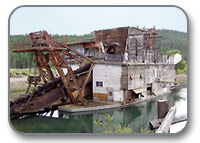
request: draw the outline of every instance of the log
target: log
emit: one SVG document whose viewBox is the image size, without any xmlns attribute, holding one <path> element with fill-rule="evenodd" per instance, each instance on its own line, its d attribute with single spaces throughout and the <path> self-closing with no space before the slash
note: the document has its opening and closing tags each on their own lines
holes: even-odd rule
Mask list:
<svg viewBox="0 0 200 143">
<path fill-rule="evenodd" d="M 158 117 L 158 119 L 161 119 L 165 117 L 169 109 L 168 108 L 168 101 L 166 100 L 158 100 L 157 103 Z"/>
<path fill-rule="evenodd" d="M 160 126 L 156 132 L 157 133 L 169 133 L 170 127 L 171 124 L 174 118 L 176 111 L 176 107 L 174 106 L 172 107 L 171 107 L 169 111 L 163 121 Z"/>
<path fill-rule="evenodd" d="M 159 128 L 159 127 L 163 121 L 164 119 L 165 118 L 161 119 L 157 119 L 152 121 L 149 121 L 149 126 L 151 130 L 153 130 Z M 173 122 L 172 120 L 172 124 L 173 124 L 185 121 L 187 120 L 187 115 L 185 115 L 178 117 L 174 117 Z"/>
</svg>

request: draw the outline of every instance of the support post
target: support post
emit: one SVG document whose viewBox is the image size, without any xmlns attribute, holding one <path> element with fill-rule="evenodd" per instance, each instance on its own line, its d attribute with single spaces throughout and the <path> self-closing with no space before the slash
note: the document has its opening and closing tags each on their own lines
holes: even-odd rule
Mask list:
<svg viewBox="0 0 200 143">
<path fill-rule="evenodd" d="M 42 78 L 45 84 L 46 82 L 47 84 L 47 81 L 45 77 L 44 72 L 42 69 L 42 65 L 40 63 L 38 57 L 39 59 L 38 54 L 38 52 L 36 51 L 34 51 L 34 56 L 36 61 L 37 67 L 39 71 L 40 75 Z"/>
<path fill-rule="evenodd" d="M 53 59 L 54 65 L 56 66 L 57 70 L 59 73 L 62 80 L 64 84 L 65 88 L 67 91 L 69 95 L 69 97 L 71 101 L 71 102 L 75 104 L 76 103 L 75 99 L 72 94 L 68 86 L 68 82 L 70 81 L 67 81 L 67 80 L 64 73 L 62 69 L 59 65 L 58 59 L 57 58 L 54 52 L 52 51 L 51 50 L 51 55 Z"/>
<path fill-rule="evenodd" d="M 73 84 L 74 82 L 75 87 L 78 92 L 78 97 L 82 98 L 81 99 L 82 104 L 85 106 L 86 104 L 86 100 L 84 98 L 84 94 L 85 93 L 81 92 L 81 88 L 73 72 L 71 67 L 69 66 L 68 65 L 64 59 L 64 57 L 59 53 L 58 53 L 60 58 L 61 58 L 63 64 L 64 64 L 68 71 L 68 73 L 72 78 Z"/>
<path fill-rule="evenodd" d="M 157 103 L 158 117 L 158 119 L 166 118 L 165 117 L 169 109 L 168 108 L 168 101 L 166 100 L 158 100 Z"/>
<path fill-rule="evenodd" d="M 43 65 L 45 68 L 47 72 L 49 79 L 54 80 L 54 78 L 55 80 L 54 75 L 50 67 L 49 62 L 46 58 L 50 58 L 47 56 L 45 58 L 45 56 L 42 51 L 40 52 L 39 53 L 40 57 L 43 63 Z"/>
<path fill-rule="evenodd" d="M 92 70 L 94 66 L 94 63 L 91 63 L 89 71 L 87 74 L 81 87 L 81 94 L 84 96 L 85 87 L 87 83 L 89 78 L 91 75 Z M 80 98 L 82 98 L 80 95 L 80 93 L 77 98 L 77 100 Z M 83 99 L 81 99 L 81 100 L 82 100 Z"/>
</svg>

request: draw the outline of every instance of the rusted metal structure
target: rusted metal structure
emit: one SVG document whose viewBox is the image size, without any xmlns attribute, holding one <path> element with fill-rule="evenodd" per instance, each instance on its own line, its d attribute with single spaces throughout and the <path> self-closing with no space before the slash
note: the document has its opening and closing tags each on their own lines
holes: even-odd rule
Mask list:
<svg viewBox="0 0 200 143">
<path fill-rule="evenodd" d="M 68 46 L 77 50 L 83 51 L 82 52 L 82 53 L 90 57 L 94 60 L 96 60 L 101 59 L 99 60 L 116 61 L 121 62 L 125 60 L 130 62 L 137 63 L 157 63 L 162 62 L 162 55 L 159 54 L 159 50 L 161 42 L 162 37 L 158 33 L 155 28 L 155 27 L 148 29 L 141 29 L 134 27 L 118 27 L 120 28 L 109 29 L 94 31 L 94 39 L 89 41 L 84 41 L 73 43 L 68 43 Z"/>
<path fill-rule="evenodd" d="M 119 27 L 121 28 L 103 30 L 95 31 L 94 34 L 95 37 L 95 41 L 99 42 L 101 41 L 104 45 L 105 50 L 107 55 L 112 57 L 112 55 L 119 56 L 123 57 L 121 58 L 123 61 L 125 52 L 128 56 L 128 61 L 133 61 L 131 62 L 137 63 L 139 62 L 144 63 L 146 58 L 151 54 L 153 61 L 151 62 L 156 63 L 160 62 L 159 61 L 159 50 L 162 37 L 157 33 L 155 27 L 148 29 L 141 29 L 134 27 Z"/>
<path fill-rule="evenodd" d="M 72 104 L 78 104 L 87 105 L 87 102 L 84 95 L 86 84 L 91 81 L 91 75 L 94 64 L 93 61 L 86 56 L 67 46 L 67 44 L 59 42 L 48 34 L 46 31 L 39 31 L 41 32 L 29 33 L 30 40 L 30 44 L 25 44 L 29 48 L 18 49 L 12 52 L 31 52 L 34 54 L 35 60 L 39 74 L 43 81 L 45 85 L 38 87 L 39 88 L 32 93 L 29 93 L 11 102 L 10 105 L 11 117 L 27 113 L 37 112 L 47 107 L 57 106 L 61 104 L 67 104 L 68 98 Z M 70 67 L 69 59 L 74 61 L 81 65 L 79 69 L 73 71 L 71 65 Z M 54 66 L 59 74 L 59 77 L 56 78 L 51 69 L 51 66 Z M 67 68 L 67 74 L 64 73 L 63 68 Z"/>
<path fill-rule="evenodd" d="M 161 55 L 159 50 L 162 37 L 157 32 L 154 27 L 150 29 L 141 29 L 134 27 L 119 27 L 119 28 L 94 31 L 94 38 L 86 41 L 81 41 L 73 43 L 68 43 L 68 38 L 66 35 L 66 43 L 59 42 L 47 33 L 46 31 L 42 31 L 29 34 L 30 42 L 25 42 L 16 46 L 23 49 L 18 49 L 12 52 L 32 52 L 34 56 L 39 75 L 43 82 L 43 85 L 38 87 L 33 93 L 29 93 L 11 102 L 10 105 L 11 117 L 27 113 L 37 112 L 47 108 L 48 107 L 56 107 L 67 104 L 75 104 L 89 106 L 87 103 L 87 99 L 122 102 L 131 102 L 136 99 L 145 98 L 151 95 L 153 96 L 158 93 L 164 88 L 169 89 L 174 82 L 175 76 L 174 63 L 169 60 L 166 55 Z M 36 85 L 35 76 L 29 79 L 31 84 Z M 58 78 L 52 71 L 52 66 L 54 66 L 59 76 Z M 78 70 L 72 70 L 73 67 L 79 65 Z M 90 92 L 90 97 L 88 97 L 88 85 Z M 68 70 L 66 75 L 66 73 L 64 69 Z"/>
</svg>

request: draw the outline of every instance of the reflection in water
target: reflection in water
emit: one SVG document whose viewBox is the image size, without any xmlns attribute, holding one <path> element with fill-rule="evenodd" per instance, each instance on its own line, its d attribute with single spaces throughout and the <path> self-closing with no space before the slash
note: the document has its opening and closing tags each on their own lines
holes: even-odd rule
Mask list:
<svg viewBox="0 0 200 143">
<path fill-rule="evenodd" d="M 140 132 L 140 129 L 143 128 L 148 127 L 148 122 L 151 120 L 157 119 L 157 105 L 155 100 L 151 100 L 153 101 L 144 102 L 128 108 L 103 111 L 80 115 L 74 115 L 56 111 L 54 112 L 50 112 L 46 115 L 30 117 L 19 119 L 14 119 L 10 121 L 16 129 L 22 132 L 33 133 L 92 133 L 92 132 L 96 133 L 103 132 L 103 128 L 96 126 L 94 122 L 99 119 L 104 120 L 104 116 L 106 113 L 114 116 L 114 119 L 111 125 L 113 127 L 119 124 L 123 126 L 127 126 L 131 128 L 136 132 Z M 168 99 L 170 106 L 176 105 L 177 109 L 181 109 L 182 114 L 187 114 L 187 89 L 185 88 L 183 89 L 176 89 L 169 95 L 164 95 L 159 97 L 158 99 Z M 180 110 L 177 111 L 178 115 L 180 112 Z"/>
<path fill-rule="evenodd" d="M 93 121 L 92 116 L 93 115 L 71 116 L 70 115 L 66 118 L 61 118 L 62 116 L 58 118 L 48 117 L 38 116 L 21 119 L 16 119 L 11 121 L 14 127 L 18 130 L 22 132 L 33 133 L 80 133 L 80 132 L 84 133 L 88 133 L 92 132 Z"/>
</svg>

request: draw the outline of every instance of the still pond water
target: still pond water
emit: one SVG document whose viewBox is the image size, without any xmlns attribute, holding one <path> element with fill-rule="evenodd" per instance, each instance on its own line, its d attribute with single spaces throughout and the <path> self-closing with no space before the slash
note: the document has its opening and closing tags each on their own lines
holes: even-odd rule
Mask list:
<svg viewBox="0 0 200 143">
<path fill-rule="evenodd" d="M 140 128 L 148 128 L 148 122 L 151 120 L 157 119 L 157 107 L 156 100 L 151 100 L 153 101 L 144 102 L 131 107 L 126 108 L 122 109 L 115 109 L 87 114 L 74 114 L 74 115 L 56 111 L 52 112 L 54 113 L 49 113 L 45 115 L 35 116 L 17 119 L 10 120 L 15 129 L 21 132 L 30 133 L 100 133 L 104 131 L 104 129 L 96 125 L 94 121 L 100 120 L 104 121 L 105 114 L 109 114 L 115 116 L 111 126 L 114 127 L 120 124 L 123 126 L 127 126 L 131 128 L 136 132 L 140 132 Z M 187 114 L 187 88 L 183 88 L 179 89 L 174 89 L 171 94 L 164 95 L 157 98 L 158 99 L 167 99 L 169 102 L 169 106 L 176 106 L 177 110 L 176 115 Z"/>
</svg>

